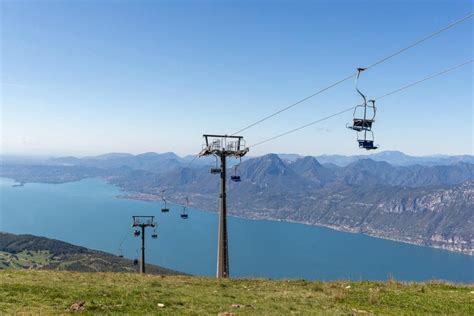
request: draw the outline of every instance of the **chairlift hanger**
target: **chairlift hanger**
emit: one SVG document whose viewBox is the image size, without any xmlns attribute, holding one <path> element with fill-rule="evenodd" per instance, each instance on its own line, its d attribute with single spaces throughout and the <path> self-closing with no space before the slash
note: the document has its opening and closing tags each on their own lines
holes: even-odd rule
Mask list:
<svg viewBox="0 0 474 316">
<path fill-rule="evenodd" d="M 186 203 L 187 204 L 183 205 L 183 209 L 181 215 L 180 215 L 182 219 L 188 219 L 188 214 L 186 210 L 189 203 L 189 199 L 190 198 L 186 197 Z"/>
<path fill-rule="evenodd" d="M 346 127 L 353 130 L 357 132 L 357 140 L 360 148 L 368 150 L 374 150 L 378 148 L 378 146 L 374 145 L 374 135 L 372 129 L 374 121 L 375 123 L 376 108 L 374 99 L 367 100 L 366 95 L 361 92 L 358 86 L 360 75 L 366 68 L 357 68 L 357 74 L 356 79 L 355 88 L 357 92 L 363 99 L 363 103 L 358 105 L 354 107 L 353 116 L 353 120 L 352 125 L 346 125 Z M 369 132 L 369 137 L 366 136 Z M 359 115 L 361 111 L 363 114 Z"/>
<path fill-rule="evenodd" d="M 169 208 L 167 206 L 167 202 L 165 198 L 163 196 L 162 200 L 164 203 L 164 207 L 161 208 L 161 212 L 164 213 L 165 213 L 169 212 Z"/>
<path fill-rule="evenodd" d="M 216 161 L 215 163 L 215 167 L 211 167 L 210 172 L 212 174 L 219 174 L 221 173 L 221 169 L 222 168 L 218 167 L 218 159 L 217 155 L 214 154 L 213 156 L 214 156 Z"/>
<path fill-rule="evenodd" d="M 133 261 L 133 265 L 137 266 L 139 263 L 138 256 L 139 258 L 138 250 L 136 250 L 136 256 L 134 260 Z"/>
<path fill-rule="evenodd" d="M 241 163 L 241 157 L 239 157 L 239 163 L 234 166 L 234 175 L 231 175 L 231 181 L 238 182 L 242 181 L 241 180 L 241 179 L 240 175 L 237 174 L 237 170 Z"/>
</svg>

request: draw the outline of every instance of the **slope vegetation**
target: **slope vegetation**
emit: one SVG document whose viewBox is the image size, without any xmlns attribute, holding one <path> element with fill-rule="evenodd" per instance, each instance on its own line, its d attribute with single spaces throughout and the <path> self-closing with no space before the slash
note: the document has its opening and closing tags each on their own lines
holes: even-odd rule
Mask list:
<svg viewBox="0 0 474 316">
<path fill-rule="evenodd" d="M 431 314 L 474 315 L 474 285 L 454 285 L 436 282 L 421 284 L 404 284 L 391 280 L 384 282 L 309 282 L 301 280 L 286 280 L 278 281 L 249 279 L 218 281 L 214 279 L 183 276 L 161 276 L 115 273 L 86 273 L 28 270 L 0 270 L 0 314 L 57 314 L 78 310 L 88 314 L 107 313 L 183 315 L 181 314 L 206 315 L 286 315 L 295 313 L 304 315 L 323 314 L 365 315 L 374 314 L 394 315 Z"/>
<path fill-rule="evenodd" d="M 124 258 L 100 251 L 93 250 L 83 247 L 70 244 L 62 241 L 30 235 L 17 235 L 8 233 L 0 232 L 0 270 L 5 269 L 38 269 L 59 270 L 89 272 L 103 272 L 107 271 L 120 272 L 136 272 L 138 267 L 134 265 L 132 260 Z M 147 271 L 152 274 L 173 275 L 179 274 L 178 272 L 154 265 L 147 265 Z"/>
</svg>

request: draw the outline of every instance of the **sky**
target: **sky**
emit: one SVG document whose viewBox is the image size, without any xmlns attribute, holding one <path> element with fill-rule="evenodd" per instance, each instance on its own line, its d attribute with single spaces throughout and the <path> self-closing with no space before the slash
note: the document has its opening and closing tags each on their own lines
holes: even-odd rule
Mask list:
<svg viewBox="0 0 474 316">
<path fill-rule="evenodd" d="M 203 133 L 231 134 L 253 122 L 314 92 L 394 52 L 472 12 L 473 1 L 211 1 L 12 1 L 0 0 L 0 124 L 0 150 L 2 154 L 41 155 L 90 155 L 111 152 L 175 152 L 182 155 L 197 153 L 201 149 Z M 473 68 L 472 63 L 443 76 L 380 100 L 374 129 L 375 139 L 381 150 L 397 150 L 414 155 L 449 154 L 473 154 Z M 376 97 L 460 63 L 473 59 L 473 17 L 467 21 L 362 74 L 359 88 L 370 97 Z M 353 119 L 350 112 L 278 139 L 250 149 L 253 156 L 271 152 L 309 155 L 332 154 L 365 154 L 357 145 L 355 133 L 344 126 Z M 249 145 L 360 103 L 360 98 L 354 91 L 354 81 L 350 80 L 242 133 Z"/>
</svg>

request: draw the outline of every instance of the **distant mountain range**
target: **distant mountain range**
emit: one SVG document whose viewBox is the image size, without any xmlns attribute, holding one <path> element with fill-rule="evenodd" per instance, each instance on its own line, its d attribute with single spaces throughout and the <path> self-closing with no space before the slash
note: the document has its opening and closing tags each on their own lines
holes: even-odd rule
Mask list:
<svg viewBox="0 0 474 316">
<path fill-rule="evenodd" d="M 466 162 L 474 164 L 474 156 L 470 155 L 462 155 L 452 156 L 444 155 L 422 156 L 410 156 L 398 151 L 383 151 L 378 153 L 366 155 L 356 155 L 352 156 L 336 155 L 320 155 L 315 157 L 321 164 L 331 163 L 340 166 L 346 166 L 359 160 L 368 159 L 376 161 L 383 161 L 395 166 L 403 166 L 416 165 L 416 164 L 429 166 L 442 165 L 448 165 L 459 162 Z M 280 158 L 286 160 L 293 161 L 304 156 L 293 154 L 279 154 Z"/>
<path fill-rule="evenodd" d="M 11 156 L 0 156 L 0 163 L 5 164 L 25 164 L 30 165 L 34 164 L 49 165 L 82 166 L 105 168 L 109 168 L 129 167 L 133 169 L 137 169 L 153 171 L 165 171 L 171 168 L 192 162 L 191 167 L 205 165 L 209 165 L 215 162 L 214 158 L 210 157 L 194 159 L 194 155 L 181 157 L 172 152 L 162 153 L 150 152 L 136 155 L 125 153 L 110 153 L 102 155 L 78 158 L 76 157 L 63 157 L 55 158 Z M 325 155 L 313 156 L 322 164 L 333 164 L 337 166 L 346 166 L 359 160 L 370 159 L 376 161 L 383 161 L 395 166 L 400 166 L 421 165 L 425 166 L 448 165 L 460 162 L 465 162 L 474 164 L 474 155 L 461 155 L 453 156 L 443 155 L 421 156 L 410 156 L 398 151 L 383 151 L 375 154 L 350 156 L 338 155 Z M 282 160 L 292 162 L 304 157 L 297 154 L 277 154 Z M 250 159 L 257 157 L 244 157 L 244 161 Z M 237 161 L 230 161 L 231 166 Z"/>
<path fill-rule="evenodd" d="M 301 157 L 294 155 L 269 154 L 261 157 L 249 158 L 242 162 L 238 169 L 242 183 L 228 182 L 229 211 L 233 215 L 252 218 L 284 220 L 324 226 L 346 231 L 359 232 L 390 239 L 474 254 L 474 166 L 472 156 L 411 157 L 398 152 L 383 152 L 375 155 L 349 157 L 341 156 Z M 128 192 L 127 197 L 136 199 L 156 201 L 161 200 L 164 189 L 168 200 L 183 204 L 188 196 L 191 205 L 203 209 L 215 211 L 219 185 L 217 176 L 210 174 L 209 167 L 215 164 L 214 159 L 190 163 L 192 157 L 182 158 L 172 153 L 159 154 L 148 153 L 143 155 L 113 154 L 82 158 L 67 157 L 52 159 L 38 165 L 4 163 L 0 169 L 0 175 L 22 182 L 61 182 L 74 181 L 90 177 L 102 177 Z M 235 172 L 234 168 L 229 168 L 229 173 Z"/>
</svg>

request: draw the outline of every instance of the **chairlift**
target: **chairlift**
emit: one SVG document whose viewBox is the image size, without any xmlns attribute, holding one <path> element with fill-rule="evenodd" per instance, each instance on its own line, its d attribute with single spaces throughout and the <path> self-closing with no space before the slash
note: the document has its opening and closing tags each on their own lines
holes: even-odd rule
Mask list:
<svg viewBox="0 0 474 316">
<path fill-rule="evenodd" d="M 122 258 L 124 257 L 123 252 L 123 251 L 122 247 L 130 231 L 131 230 L 127 230 L 127 231 L 124 236 L 122 240 L 120 242 L 118 248 L 118 257 Z"/>
<path fill-rule="evenodd" d="M 156 232 L 153 232 L 151 236 L 153 239 L 157 239 L 158 236 Z"/>
<path fill-rule="evenodd" d="M 134 259 L 133 261 L 133 265 L 137 266 L 139 262 L 138 259 Z"/>
<path fill-rule="evenodd" d="M 367 100 L 367 97 L 359 90 L 358 86 L 358 82 L 360 75 L 366 68 L 358 68 L 357 71 L 356 84 L 355 88 L 357 92 L 363 99 L 363 103 L 358 105 L 354 108 L 352 125 L 346 125 L 346 127 L 353 130 L 357 132 L 357 140 L 360 148 L 368 150 L 374 150 L 378 148 L 378 146 L 374 144 L 374 137 L 372 129 L 375 119 L 376 111 L 375 100 Z"/>
<path fill-rule="evenodd" d="M 375 104 L 375 100 L 371 100 L 367 101 L 367 97 L 359 90 L 358 86 L 358 82 L 361 72 L 367 68 L 358 68 L 357 71 L 358 71 L 356 79 L 356 86 L 355 88 L 358 94 L 362 97 L 363 101 L 362 104 L 357 105 L 354 109 L 353 116 L 353 120 L 352 125 L 346 125 L 347 128 L 352 129 L 358 132 L 365 130 L 371 130 L 373 122 L 375 121 L 376 109 Z"/>
<path fill-rule="evenodd" d="M 241 163 L 241 158 L 239 158 L 239 163 L 234 166 L 234 174 L 230 176 L 231 180 L 231 181 L 238 182 L 242 181 L 241 180 L 241 179 L 240 175 L 237 174 L 237 170 Z"/>
<path fill-rule="evenodd" d="M 218 160 L 216 155 L 215 158 L 216 160 L 215 167 L 211 167 L 210 172 L 212 174 L 219 174 L 221 173 L 221 169 L 222 168 L 218 167 Z"/>
<path fill-rule="evenodd" d="M 134 236 L 136 237 L 140 236 L 140 232 L 138 229 L 134 231 Z"/>
<path fill-rule="evenodd" d="M 189 199 L 190 198 L 186 197 L 186 205 L 184 205 L 182 211 L 181 215 L 180 215 L 182 219 L 188 219 L 188 213 L 186 211 L 187 207 L 189 203 Z"/>
<path fill-rule="evenodd" d="M 162 199 L 164 203 L 164 206 L 165 207 L 161 208 L 161 212 L 164 213 L 165 213 L 169 212 L 169 208 L 167 206 L 167 202 L 165 198 L 163 197 Z"/>
</svg>

